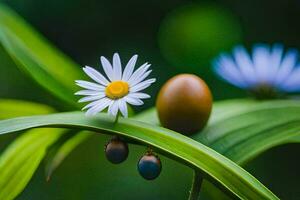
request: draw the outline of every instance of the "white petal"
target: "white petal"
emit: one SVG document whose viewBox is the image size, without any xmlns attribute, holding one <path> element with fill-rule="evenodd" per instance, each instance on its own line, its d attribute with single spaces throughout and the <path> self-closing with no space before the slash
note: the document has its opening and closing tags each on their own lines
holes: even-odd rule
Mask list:
<svg viewBox="0 0 300 200">
<path fill-rule="evenodd" d="M 104 98 L 100 100 L 98 104 L 94 105 L 94 106 L 87 110 L 86 115 L 89 116 L 94 115 L 100 112 L 110 105 L 112 102 L 111 100 L 107 98 Z"/>
<path fill-rule="evenodd" d="M 119 109 L 123 116 L 123 117 L 127 118 L 128 116 L 127 104 L 126 104 L 125 100 L 121 99 L 118 100 L 119 105 Z"/>
<path fill-rule="evenodd" d="M 245 48 L 241 46 L 237 46 L 233 51 L 233 52 L 237 67 L 240 69 L 241 74 L 245 80 L 250 86 L 255 84 L 256 82 L 256 77 L 254 68 L 250 57 Z"/>
<path fill-rule="evenodd" d="M 88 95 L 99 95 L 100 92 L 99 91 L 89 90 L 83 90 L 76 92 L 75 95 L 85 95 L 83 96 Z"/>
<path fill-rule="evenodd" d="M 137 92 L 142 90 L 148 87 L 157 80 L 154 78 L 151 79 L 149 79 L 138 84 L 131 88 L 130 87 L 130 92 Z"/>
<path fill-rule="evenodd" d="M 249 87 L 249 85 L 244 79 L 240 71 L 237 67 L 233 60 L 226 54 L 221 54 L 217 59 L 213 61 L 213 65 L 215 70 L 219 76 L 227 81 L 232 84 L 236 86 L 241 88 L 245 88 Z"/>
<path fill-rule="evenodd" d="M 153 71 L 151 70 L 150 70 L 146 72 L 142 75 L 134 80 L 135 81 L 130 82 L 130 86 L 132 87 L 139 83 L 149 76 L 149 74 Z"/>
<path fill-rule="evenodd" d="M 110 105 L 108 109 L 108 113 L 113 116 L 116 116 L 118 112 L 119 106 L 118 101 L 120 100 L 114 100 Z"/>
<path fill-rule="evenodd" d="M 146 99 L 151 97 L 151 96 L 145 93 L 132 93 L 128 94 L 129 97 L 141 99 Z"/>
<path fill-rule="evenodd" d="M 130 84 L 133 82 L 135 82 L 135 80 L 144 74 L 148 69 L 151 65 L 147 63 L 144 64 L 135 71 L 132 75 L 128 81 L 128 83 L 131 85 L 129 86 L 133 86 Z"/>
<path fill-rule="evenodd" d="M 88 66 L 87 66 L 84 68 L 83 69 L 87 75 L 95 81 L 101 84 L 102 85 L 106 85 L 104 86 L 108 85 L 109 82 L 108 81 L 103 75 L 94 69 Z"/>
<path fill-rule="evenodd" d="M 142 100 L 136 98 L 128 97 L 130 96 L 126 96 L 122 98 L 128 103 L 132 105 L 139 106 L 144 104 Z"/>
<path fill-rule="evenodd" d="M 86 81 L 81 80 L 77 80 L 75 81 L 78 86 L 91 90 L 102 91 L 104 91 L 105 87 L 101 85 L 94 83 Z"/>
<path fill-rule="evenodd" d="M 124 81 L 128 81 L 132 74 L 138 57 L 138 55 L 134 55 L 129 61 L 126 66 L 124 70 L 122 80 Z"/>
<path fill-rule="evenodd" d="M 88 104 L 81 109 L 84 110 L 92 107 L 102 102 L 102 99 L 99 100 L 95 101 L 94 101 Z"/>
<path fill-rule="evenodd" d="M 275 82 L 275 83 L 278 87 L 284 81 L 285 81 L 292 71 L 296 64 L 298 57 L 298 51 L 294 50 L 289 50 L 285 55 L 283 59 L 279 69 L 276 75 Z"/>
<path fill-rule="evenodd" d="M 114 80 L 113 77 L 114 76 L 113 69 L 110 62 L 105 58 L 106 57 L 101 56 L 101 60 L 102 66 L 106 74 L 109 79 L 109 80 L 113 81 Z"/>
<path fill-rule="evenodd" d="M 122 76 L 122 72 L 121 61 L 118 53 L 115 53 L 113 56 L 113 64 L 114 80 L 121 80 Z"/>
<path fill-rule="evenodd" d="M 270 65 L 270 49 L 265 45 L 256 45 L 253 50 L 253 61 L 255 69 L 258 82 L 259 83 L 270 83 L 270 79 L 271 80 L 275 77 L 270 77 L 269 74 L 269 72 L 271 69 L 269 65 Z"/>
<path fill-rule="evenodd" d="M 79 103 L 84 102 L 93 101 L 101 99 L 106 96 L 105 95 L 103 92 L 103 94 L 97 95 L 87 96 L 82 98 L 77 102 L 81 102 Z"/>
</svg>

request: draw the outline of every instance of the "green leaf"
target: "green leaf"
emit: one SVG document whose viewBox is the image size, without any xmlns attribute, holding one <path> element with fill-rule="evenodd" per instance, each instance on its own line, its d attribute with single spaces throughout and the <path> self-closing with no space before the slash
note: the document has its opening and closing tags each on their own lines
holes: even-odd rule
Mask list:
<svg viewBox="0 0 300 200">
<path fill-rule="evenodd" d="M 0 199 L 10 200 L 15 198 L 25 187 L 29 181 L 43 158 L 44 158 L 47 148 L 61 136 L 63 129 L 37 129 L 29 131 L 21 136 L 12 143 L 3 153 L 0 158 Z"/>
<path fill-rule="evenodd" d="M 83 131 L 79 133 L 65 141 L 65 143 L 61 144 L 56 150 L 55 154 L 52 155 L 47 163 L 46 168 L 46 174 L 47 180 L 49 180 L 53 173 L 59 166 L 69 154 L 71 154 L 73 150 L 74 150 L 83 142 L 91 136 L 91 133 L 86 131 Z M 132 117 L 134 114 L 134 112 L 131 106 L 128 106 L 128 113 L 129 117 Z"/>
<path fill-rule="evenodd" d="M 0 99 L 0 119 L 4 119 L 22 116 L 38 115 L 43 114 L 47 114 L 55 111 L 51 107 L 41 104 L 26 101 L 10 99 Z"/>
<path fill-rule="evenodd" d="M 244 164 L 271 148 L 280 145 L 288 143 L 300 143 L 300 114 L 300 102 L 291 100 L 261 101 L 257 101 L 245 99 L 238 99 L 236 100 L 228 100 L 215 103 L 213 109 L 212 115 L 206 130 L 192 136 L 192 138 L 212 148 L 240 165 Z M 154 124 L 160 124 L 155 110 L 154 108 L 134 117 L 138 120 L 150 122 Z M 211 199 L 225 199 L 225 197 L 216 190 L 208 183 L 204 182 L 202 191 L 209 192 Z"/>
<path fill-rule="evenodd" d="M 240 164 L 244 164 L 265 151 L 275 146 L 287 143 L 298 142 L 300 141 L 300 131 L 298 130 L 300 127 L 296 125 L 300 119 L 300 102 L 293 100 L 259 101 L 244 99 L 236 99 L 217 102 L 214 105 L 212 114 L 207 127 L 202 131 L 192 136 L 192 138 L 214 149 L 227 157 Z M 159 125 L 156 110 L 152 108 L 133 117 L 137 120 L 147 122 L 155 125 Z"/>
<path fill-rule="evenodd" d="M 0 156 L 0 199 L 10 200 L 15 198 L 23 190 L 30 180 L 45 155 L 47 148 L 57 140 L 62 135 L 63 129 L 35 129 L 37 130 L 32 130 L 25 133 L 13 141 Z M 0 99 L 0 119 L 10 118 L 14 117 L 30 115 L 46 114 L 54 111 L 54 109 L 42 104 L 10 99 Z"/>
<path fill-rule="evenodd" d="M 222 109 L 228 107 L 228 110 L 224 112 L 224 116 L 218 119 L 216 118 L 211 120 L 210 126 L 195 138 L 195 139 L 204 143 L 239 164 L 243 165 L 273 147 L 288 143 L 299 143 L 300 133 L 299 121 L 300 105 L 300 101 L 291 101 L 287 100 L 281 101 L 272 101 L 260 102 L 248 100 L 232 100 L 228 101 L 224 101 L 216 106 L 214 116 L 218 115 Z M 212 199 L 227 199 L 224 195 L 214 188 L 210 183 L 204 182 L 203 187 L 205 193 Z"/>
<path fill-rule="evenodd" d="M 248 100 L 232 100 L 230 101 L 225 101 L 217 105 L 212 116 L 217 116 L 212 118 L 208 127 L 202 132 L 194 136 L 193 138 L 209 146 L 227 157 L 240 164 L 243 164 L 265 151 L 275 146 L 294 141 L 294 138 L 299 141 L 300 131 L 299 123 L 300 117 L 300 101 L 284 100 L 270 101 L 260 102 Z M 228 110 L 223 112 L 223 117 L 219 117 L 220 110 L 228 106 Z"/>
<path fill-rule="evenodd" d="M 208 179 L 221 188 L 238 198 L 245 199 L 279 199 L 246 171 L 228 159 L 209 148 L 187 137 L 175 132 L 159 127 L 129 119 L 120 119 L 118 124 L 113 123 L 114 119 L 104 114 L 100 114 L 96 117 L 90 118 L 86 117 L 83 113 L 74 112 L 72 113 L 66 113 L 46 115 L 42 116 L 18 118 L 0 121 L 0 134 L 9 133 L 32 128 L 43 127 L 62 127 L 82 129 L 110 134 L 116 134 L 133 139 L 145 144 L 152 146 L 162 153 L 179 161 L 198 169 L 202 172 L 204 177 Z"/>
<path fill-rule="evenodd" d="M 24 70 L 36 81 L 42 86 L 61 99 L 77 108 L 75 93 L 77 89 L 74 83 L 74 80 L 81 79 L 83 74 L 80 70 L 79 66 L 76 64 L 69 58 L 53 46 L 18 15 L 10 9 L 2 4 L 0 4 L 0 42 L 19 67 Z"/>
<path fill-rule="evenodd" d="M 53 172 L 63 161 L 77 146 L 86 140 L 92 135 L 91 133 L 86 131 L 83 131 L 73 136 L 63 143 L 63 144 L 59 146 L 55 153 L 50 159 L 47 163 L 46 168 L 46 174 L 47 180 L 49 180 Z"/>
</svg>

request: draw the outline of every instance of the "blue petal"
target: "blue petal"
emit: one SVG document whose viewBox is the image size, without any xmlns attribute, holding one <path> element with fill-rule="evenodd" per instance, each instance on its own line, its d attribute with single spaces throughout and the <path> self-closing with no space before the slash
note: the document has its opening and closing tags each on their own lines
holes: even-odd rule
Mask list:
<svg viewBox="0 0 300 200">
<path fill-rule="evenodd" d="M 269 72 L 270 75 L 268 76 L 275 77 L 272 80 L 272 85 L 277 85 L 275 84 L 276 78 L 276 74 L 277 74 L 280 67 L 282 61 L 283 51 L 284 49 L 282 44 L 274 44 L 272 50 L 271 49 L 270 62 L 270 67 L 274 68 Z"/>
<path fill-rule="evenodd" d="M 275 78 L 275 84 L 278 88 L 285 80 L 287 80 L 293 69 L 295 68 L 298 57 L 298 51 L 294 49 L 290 49 L 285 55 L 280 66 Z"/>
<path fill-rule="evenodd" d="M 300 66 L 299 66 L 293 70 L 288 77 L 280 86 L 281 89 L 285 91 L 292 92 L 300 91 Z"/>
<path fill-rule="evenodd" d="M 259 45 L 255 45 L 253 49 L 253 61 L 257 77 L 257 82 L 263 84 L 269 84 L 273 82 L 274 76 L 269 76 L 272 74 L 274 74 L 274 69 L 270 64 L 271 55 L 270 54 L 270 47 L 267 45 L 261 44 L 257 44 Z"/>
<path fill-rule="evenodd" d="M 241 73 L 236 66 L 233 60 L 228 56 L 224 54 L 223 53 L 220 57 L 213 61 L 213 65 L 215 70 L 219 76 L 227 81 L 232 84 L 238 87 L 242 88 L 246 88 L 248 87 L 247 83 L 243 80 Z"/>
<path fill-rule="evenodd" d="M 255 71 L 253 65 L 253 63 L 249 55 L 246 50 L 243 46 L 238 46 L 234 48 L 233 53 L 236 63 L 242 74 L 244 78 L 247 82 L 249 86 L 255 85 L 257 80 L 256 77 Z"/>
<path fill-rule="evenodd" d="M 233 50 L 233 57 L 223 53 L 213 62 L 214 69 L 221 78 L 238 87 L 248 89 L 264 84 L 271 86 L 283 91 L 300 91 L 300 65 L 296 70 L 295 68 L 298 57 L 298 52 L 294 49 L 289 49 L 285 55 L 284 52 L 284 48 L 282 44 L 274 44 L 272 47 L 264 44 L 258 44 L 253 47 L 252 60 L 247 51 L 243 46 L 236 46 Z"/>
</svg>

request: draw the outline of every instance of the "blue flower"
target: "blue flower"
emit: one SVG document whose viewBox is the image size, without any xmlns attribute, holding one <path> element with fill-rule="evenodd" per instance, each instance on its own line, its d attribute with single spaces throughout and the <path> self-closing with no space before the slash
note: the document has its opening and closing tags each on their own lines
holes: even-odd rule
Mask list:
<svg viewBox="0 0 300 200">
<path fill-rule="evenodd" d="M 258 44 L 254 46 L 251 57 L 243 46 L 238 46 L 234 48 L 231 55 L 224 53 L 220 54 L 213 62 L 213 66 L 218 75 L 223 79 L 237 87 L 259 93 L 268 91 L 279 92 L 296 92 L 300 91 L 300 66 L 298 62 L 298 51 L 294 49 L 290 49 L 285 52 L 282 45 L 278 44 L 271 46 L 263 44 Z"/>
</svg>

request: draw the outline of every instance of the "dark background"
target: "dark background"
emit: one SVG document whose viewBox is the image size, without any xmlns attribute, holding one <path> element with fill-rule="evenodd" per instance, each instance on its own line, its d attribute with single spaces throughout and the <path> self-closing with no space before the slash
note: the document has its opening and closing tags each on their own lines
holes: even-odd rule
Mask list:
<svg viewBox="0 0 300 200">
<path fill-rule="evenodd" d="M 248 94 L 221 81 L 213 74 L 210 64 L 212 58 L 222 51 L 229 50 L 236 44 L 244 44 L 249 49 L 253 44 L 262 42 L 271 44 L 278 42 L 282 43 L 287 47 L 300 48 L 300 0 L 250 0 L 238 1 L 228 0 L 212 1 L 156 0 L 147 1 L 131 0 L 126 1 L 108 0 L 53 0 L 49 1 L 33 0 L 1 0 L 17 12 L 60 49 L 81 65 L 89 65 L 99 67 L 99 57 L 103 55 L 111 59 L 114 52 L 119 52 L 124 63 L 135 53 L 139 54 L 139 64 L 146 62 L 152 63 L 153 72 L 152 76 L 157 78 L 158 82 L 148 91 L 155 97 L 162 84 L 173 75 L 180 73 L 194 73 L 203 78 L 211 88 L 215 100 L 244 97 Z M 151 182 L 146 182 L 139 177 L 135 169 L 136 158 L 145 150 L 140 147 L 132 146 L 134 152 L 123 166 L 114 166 L 106 162 L 101 151 L 106 138 L 95 136 L 96 140 L 89 141 L 80 146 L 63 164 L 57 171 L 49 184 L 45 182 L 42 165 L 29 186 L 18 199 L 50 199 L 54 200 L 79 199 L 181 199 L 187 198 L 192 171 L 181 165 L 165 159 L 163 172 L 158 180 Z M 275 148 L 256 159 L 248 165 L 247 169 L 283 199 L 300 199 L 299 145 L 294 144 Z M 10 98 L 25 99 L 49 104 L 63 110 L 53 97 L 20 72 L 2 49 L 0 49 L 0 98 Z M 152 98 L 138 111 L 154 105 L 156 98 Z M 129 179 L 131 184 L 127 184 Z"/>
</svg>

